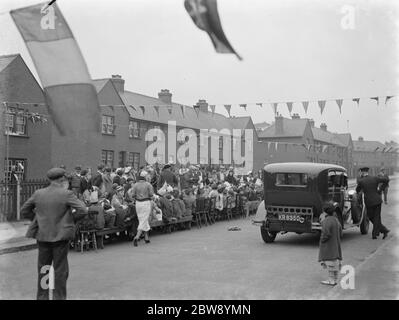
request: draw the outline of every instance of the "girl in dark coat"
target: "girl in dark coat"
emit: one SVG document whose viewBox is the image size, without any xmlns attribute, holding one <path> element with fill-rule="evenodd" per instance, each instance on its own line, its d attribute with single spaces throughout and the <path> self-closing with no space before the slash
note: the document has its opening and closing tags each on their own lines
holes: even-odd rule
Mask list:
<svg viewBox="0 0 399 320">
<path fill-rule="evenodd" d="M 341 245 L 340 245 L 342 233 L 342 228 L 340 223 L 337 218 L 333 215 L 335 211 L 336 207 L 333 202 L 329 202 L 328 204 L 323 207 L 323 211 L 327 214 L 326 218 L 320 223 L 322 227 L 320 241 L 319 256 L 318 260 L 324 268 L 324 269 L 328 269 L 329 279 L 321 282 L 322 284 L 327 285 L 331 285 L 333 286 L 337 284 L 338 274 L 340 270 L 342 258 Z"/>
</svg>

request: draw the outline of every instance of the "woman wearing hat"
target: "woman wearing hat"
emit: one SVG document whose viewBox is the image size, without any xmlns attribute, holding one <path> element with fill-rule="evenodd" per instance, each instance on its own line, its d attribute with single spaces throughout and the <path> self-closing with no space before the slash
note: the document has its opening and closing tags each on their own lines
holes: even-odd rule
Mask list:
<svg viewBox="0 0 399 320">
<path fill-rule="evenodd" d="M 151 200 L 154 194 L 153 188 L 151 184 L 146 181 L 147 172 L 143 170 L 140 174 L 138 181 L 134 184 L 131 190 L 131 194 L 132 198 L 136 200 L 136 211 L 139 222 L 139 225 L 137 229 L 137 233 L 133 240 L 134 247 L 135 245 L 136 247 L 140 238 L 142 233 L 144 233 L 145 242 L 148 243 L 150 242 L 148 233 L 150 229 L 149 220 L 150 215 L 152 208 L 151 204 Z"/>
</svg>

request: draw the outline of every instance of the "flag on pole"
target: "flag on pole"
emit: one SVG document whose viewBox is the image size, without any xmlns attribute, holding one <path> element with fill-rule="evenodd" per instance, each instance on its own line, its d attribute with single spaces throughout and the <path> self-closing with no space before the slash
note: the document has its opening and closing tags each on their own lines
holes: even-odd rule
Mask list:
<svg viewBox="0 0 399 320">
<path fill-rule="evenodd" d="M 306 114 L 307 114 L 308 107 L 309 103 L 309 101 L 302 101 L 302 104 Z"/>
<path fill-rule="evenodd" d="M 214 115 L 216 106 L 214 105 L 209 105 L 211 109 L 212 113 L 212 115 Z"/>
<path fill-rule="evenodd" d="M 181 111 L 184 118 L 185 116 L 185 109 L 184 105 L 180 105 Z"/>
<path fill-rule="evenodd" d="M 195 105 L 193 106 L 196 113 L 197 117 L 199 116 L 199 105 Z"/>
<path fill-rule="evenodd" d="M 255 104 L 261 107 L 263 107 L 263 104 L 261 103 L 257 103 Z"/>
<path fill-rule="evenodd" d="M 100 132 L 101 114 L 97 94 L 88 71 L 87 66 L 76 41 L 65 19 L 56 3 L 50 6 L 44 3 L 34 5 L 10 11 L 11 16 L 25 42 L 38 74 L 43 88 L 47 104 L 54 123 L 61 136 L 70 135 L 80 139 L 88 139 L 82 135 L 91 132 Z M 84 134 L 81 129 L 84 125 L 86 130 Z"/>
<path fill-rule="evenodd" d="M 247 104 L 240 104 L 240 107 L 244 108 L 245 112 L 246 110 Z"/>
<path fill-rule="evenodd" d="M 387 106 L 387 102 L 392 98 L 394 97 L 392 96 L 386 96 L 385 102 L 385 106 Z"/>
<path fill-rule="evenodd" d="M 379 97 L 372 97 L 369 99 L 375 100 L 377 102 L 377 106 L 379 106 Z"/>
<path fill-rule="evenodd" d="M 157 113 L 157 114 L 159 118 L 159 106 L 154 106 L 154 108 Z"/>
<path fill-rule="evenodd" d="M 271 104 L 275 115 L 276 117 L 277 113 L 278 103 L 276 102 Z"/>
<path fill-rule="evenodd" d="M 342 111 L 341 108 L 343 103 L 343 99 L 336 99 L 336 102 L 339 108 L 340 113 L 341 115 Z"/>
<path fill-rule="evenodd" d="M 286 103 L 290 114 L 291 114 L 293 107 L 293 102 L 288 102 Z"/>
<path fill-rule="evenodd" d="M 231 117 L 230 113 L 231 107 L 231 105 L 224 105 L 224 106 L 228 113 L 229 117 Z"/>
<path fill-rule="evenodd" d="M 352 101 L 356 102 L 358 107 L 360 106 L 360 98 L 353 98 Z"/>
<path fill-rule="evenodd" d="M 242 59 L 230 44 L 224 33 L 219 16 L 217 6 L 217 0 L 185 0 L 184 5 L 186 10 L 192 19 L 195 25 L 200 29 L 206 32 L 210 37 L 215 49 L 219 53 L 232 53 L 236 55 L 239 60 L 243 60 Z"/>
<path fill-rule="evenodd" d="M 140 106 L 140 109 L 142 110 L 143 116 L 145 114 L 145 110 L 144 106 Z"/>
<path fill-rule="evenodd" d="M 324 110 L 326 102 L 325 100 L 319 100 L 318 103 L 321 113 L 322 114 Z"/>
</svg>

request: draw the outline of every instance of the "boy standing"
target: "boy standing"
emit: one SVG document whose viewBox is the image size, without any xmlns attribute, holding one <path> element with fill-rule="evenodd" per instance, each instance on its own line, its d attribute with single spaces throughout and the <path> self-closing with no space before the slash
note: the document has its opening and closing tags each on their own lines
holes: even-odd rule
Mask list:
<svg viewBox="0 0 399 320">
<path fill-rule="evenodd" d="M 329 279 L 327 280 L 321 281 L 322 284 L 327 285 L 336 286 L 338 279 L 338 274 L 340 270 L 342 258 L 342 254 L 341 250 L 340 239 L 342 235 L 342 228 L 340 223 L 337 218 L 333 215 L 336 209 L 337 204 L 330 201 L 323 207 L 323 211 L 327 214 L 326 218 L 321 222 L 322 228 L 320 240 L 319 256 L 318 260 L 325 269 L 328 269 Z"/>
</svg>

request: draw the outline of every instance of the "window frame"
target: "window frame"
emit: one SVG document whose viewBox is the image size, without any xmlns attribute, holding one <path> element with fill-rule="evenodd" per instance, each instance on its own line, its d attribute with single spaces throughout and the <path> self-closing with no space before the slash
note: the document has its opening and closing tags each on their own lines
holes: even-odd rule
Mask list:
<svg viewBox="0 0 399 320">
<path fill-rule="evenodd" d="M 101 130 L 102 134 L 107 135 L 115 135 L 115 117 L 110 115 L 102 115 L 102 121 Z M 112 131 L 113 132 L 109 132 L 111 127 Z M 112 120 L 110 124 L 108 120 Z M 106 126 L 106 129 L 104 130 L 105 127 L 103 126 Z M 106 119 L 106 121 L 103 120 Z"/>
<path fill-rule="evenodd" d="M 5 115 L 5 124 L 4 131 L 5 135 L 14 136 L 27 136 L 27 121 L 28 117 L 25 113 L 25 110 L 20 108 L 9 107 L 6 112 Z M 23 130 L 23 132 L 21 131 L 17 131 L 17 126 L 22 126 Z M 19 124 L 17 120 L 22 119 L 22 124 Z M 10 122 L 12 122 L 12 126 L 9 126 Z"/>
</svg>

